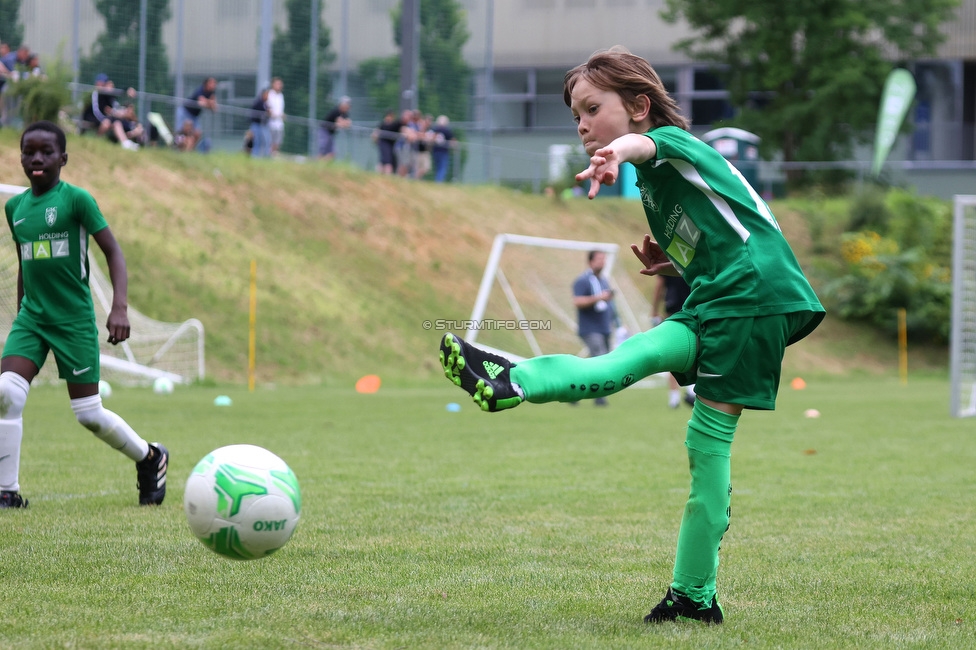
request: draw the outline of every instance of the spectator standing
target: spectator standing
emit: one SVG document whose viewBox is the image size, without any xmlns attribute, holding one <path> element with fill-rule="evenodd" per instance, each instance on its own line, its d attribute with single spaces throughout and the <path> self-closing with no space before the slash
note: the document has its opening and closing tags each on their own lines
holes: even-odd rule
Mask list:
<svg viewBox="0 0 976 650">
<path fill-rule="evenodd" d="M 414 144 L 414 165 L 413 174 L 414 178 L 419 180 L 424 178 L 430 171 L 432 166 L 431 159 L 431 148 L 434 135 L 430 129 L 431 123 L 431 119 L 429 115 L 418 114 Z"/>
<path fill-rule="evenodd" d="M 268 129 L 270 144 L 270 155 L 274 156 L 278 154 L 283 141 L 285 108 L 285 100 L 283 94 L 283 82 L 281 78 L 277 77 L 272 79 L 271 86 L 267 93 L 268 121 L 267 125 Z"/>
<path fill-rule="evenodd" d="M 411 109 L 407 109 L 401 112 L 400 125 L 401 123 L 400 136 L 396 143 L 397 174 L 403 177 L 409 176 L 414 168 L 415 164 L 415 147 L 417 130 L 416 127 L 416 119 L 417 113 Z"/>
<path fill-rule="evenodd" d="M 251 120 L 250 129 L 252 133 L 252 145 L 251 156 L 256 159 L 270 156 L 271 151 L 269 125 L 270 111 L 268 105 L 269 89 L 262 89 L 251 107 Z"/>
<path fill-rule="evenodd" d="M 436 183 L 446 182 L 450 161 L 451 151 L 456 145 L 456 138 L 449 126 L 450 120 L 446 115 L 439 115 L 430 131 L 434 134 L 431 152 Z"/>
<path fill-rule="evenodd" d="M 191 120 L 195 130 L 198 134 L 197 139 L 197 149 L 203 152 L 209 151 L 209 140 L 204 138 L 200 122 L 200 117 L 204 108 L 215 113 L 218 107 L 216 96 L 217 81 L 215 77 L 208 77 L 189 97 L 182 107 L 176 121 L 181 124 L 187 119 Z"/>
<path fill-rule="evenodd" d="M 614 314 L 612 304 L 613 293 L 606 278 L 602 275 L 607 257 L 603 251 L 589 251 L 588 256 L 588 269 L 575 279 L 573 286 L 574 303 L 578 314 L 578 334 L 585 344 L 591 358 L 607 354 L 610 350 L 610 341 Z M 604 406 L 608 403 L 605 397 L 599 397 L 594 400 L 596 406 Z"/>
<path fill-rule="evenodd" d="M 13 79 L 16 62 L 16 52 L 11 50 L 9 44 L 5 43 L 0 43 L 0 102 L 2 102 L 2 109 L 0 109 L 0 125 L 7 125 L 7 103 L 1 94 L 8 89 L 7 81 Z"/>
<path fill-rule="evenodd" d="M 319 131 L 319 158 L 330 161 L 335 157 L 335 133 L 337 129 L 348 129 L 352 124 L 349 114 L 351 99 L 347 96 L 342 96 L 337 104 L 325 117 Z"/>
<path fill-rule="evenodd" d="M 398 163 L 397 159 L 396 144 L 405 126 L 400 120 L 396 119 L 396 112 L 390 108 L 385 114 L 382 120 L 372 134 L 372 139 L 377 145 L 379 157 L 377 167 L 378 173 L 391 175 L 395 173 Z"/>
</svg>

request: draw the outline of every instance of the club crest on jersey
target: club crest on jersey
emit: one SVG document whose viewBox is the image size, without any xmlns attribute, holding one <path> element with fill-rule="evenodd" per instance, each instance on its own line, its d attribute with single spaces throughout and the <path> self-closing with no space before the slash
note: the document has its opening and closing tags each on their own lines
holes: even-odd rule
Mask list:
<svg viewBox="0 0 976 650">
<path fill-rule="evenodd" d="M 57 207 L 47 207 L 45 213 L 45 221 L 49 227 L 53 227 L 57 221 Z"/>
</svg>

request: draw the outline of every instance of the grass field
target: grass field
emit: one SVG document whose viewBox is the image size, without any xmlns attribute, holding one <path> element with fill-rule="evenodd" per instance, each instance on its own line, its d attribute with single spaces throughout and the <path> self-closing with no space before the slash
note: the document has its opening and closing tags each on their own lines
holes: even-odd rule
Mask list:
<svg viewBox="0 0 976 650">
<path fill-rule="evenodd" d="M 665 592 L 688 481 L 682 434 L 689 410 L 669 411 L 664 389 L 632 389 L 613 397 L 609 408 L 525 405 L 513 412 L 485 416 L 449 385 L 357 395 L 352 389 L 293 388 L 273 390 L 183 388 L 164 398 L 146 389 L 120 388 L 106 401 L 148 439 L 164 441 L 172 452 L 169 495 L 160 509 L 138 508 L 133 466 L 75 423 L 62 387 L 37 387 L 28 400 L 21 479 L 29 510 L 0 512 L 0 581 L 4 597 L 0 644 L 3 648 L 660 648 L 964 648 L 976 646 L 976 556 L 973 552 L 976 468 L 973 422 L 948 418 L 946 379 L 918 377 L 906 387 L 891 378 L 811 379 L 803 392 L 784 388 L 776 412 L 744 414 L 733 450 L 733 518 L 724 543 L 718 589 L 728 617 L 724 627 L 685 623 L 645 626 L 640 619 Z M 216 556 L 190 535 L 182 510 L 182 487 L 195 462 L 214 447 L 242 442 L 264 445 L 282 456 L 299 476 L 303 493 L 302 521 L 289 545 L 268 559 L 241 563 Z M 233 407 L 214 407 L 213 398 L 222 392 L 234 398 Z M 819 420 L 802 417 L 807 407 L 821 410 Z M 459 414 L 445 410 L 451 400 L 463 404 Z"/>
</svg>

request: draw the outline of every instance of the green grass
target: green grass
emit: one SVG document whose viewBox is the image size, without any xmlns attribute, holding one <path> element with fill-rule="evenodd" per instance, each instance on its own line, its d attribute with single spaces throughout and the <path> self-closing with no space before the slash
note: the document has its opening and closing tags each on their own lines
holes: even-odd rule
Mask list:
<svg viewBox="0 0 976 650">
<path fill-rule="evenodd" d="M 3 648 L 285 648 L 289 647 L 420 648 L 960 648 L 976 646 L 976 554 L 972 553 L 976 455 L 972 422 L 949 419 L 945 378 L 914 378 L 906 388 L 891 378 L 808 379 L 806 391 L 782 390 L 777 412 L 744 414 L 733 449 L 733 518 L 723 546 L 719 586 L 728 621 L 721 628 L 688 624 L 644 625 L 640 619 L 663 594 L 669 580 L 677 529 L 688 486 L 683 433 L 689 410 L 669 411 L 664 389 L 631 389 L 611 398 L 610 408 L 526 405 L 513 412 L 485 416 L 450 385 L 382 390 L 375 395 L 312 387 L 270 389 L 180 388 L 168 398 L 147 390 L 118 388 L 108 403 L 148 439 L 164 441 L 172 452 L 169 495 L 162 508 L 138 508 L 133 465 L 75 423 L 62 387 L 37 387 L 29 398 L 20 478 L 30 509 L 0 512 L 0 578 L 4 599 L 0 644 Z M 243 442 L 269 447 L 297 472 L 303 491 L 302 521 L 288 546 L 263 561 L 233 562 L 209 551 L 189 533 L 182 511 L 182 487 L 195 462 L 214 447 Z M 235 399 L 232 407 L 214 407 L 213 398 L 222 392 Z M 821 410 L 819 420 L 802 417 L 807 407 Z M 463 405 L 459 414 L 444 409 L 451 400 Z"/>
</svg>

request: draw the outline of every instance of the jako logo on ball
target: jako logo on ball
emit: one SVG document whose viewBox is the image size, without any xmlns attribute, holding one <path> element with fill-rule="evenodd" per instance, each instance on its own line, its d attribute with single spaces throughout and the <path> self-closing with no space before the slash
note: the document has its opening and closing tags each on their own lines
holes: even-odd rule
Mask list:
<svg viewBox="0 0 976 650">
<path fill-rule="evenodd" d="M 191 530 L 207 547 L 219 554 L 238 560 L 250 560 L 267 556 L 285 545 L 292 535 L 300 518 L 301 498 L 297 477 L 283 460 L 264 448 L 252 445 L 231 445 L 214 450 L 198 463 L 188 479 L 184 495 L 184 509 Z"/>
</svg>

